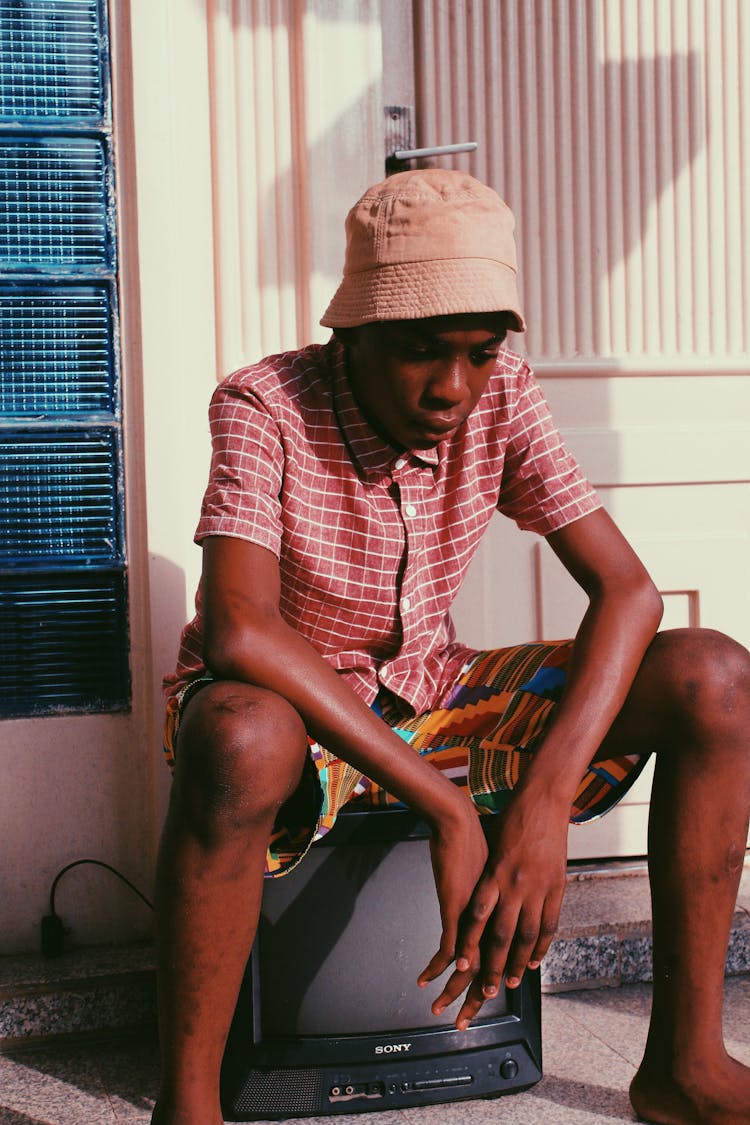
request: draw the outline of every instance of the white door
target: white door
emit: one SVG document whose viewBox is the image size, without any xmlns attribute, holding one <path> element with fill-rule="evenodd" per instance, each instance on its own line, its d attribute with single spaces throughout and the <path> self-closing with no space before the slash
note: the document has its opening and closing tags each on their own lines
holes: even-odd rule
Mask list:
<svg viewBox="0 0 750 1125">
<path fill-rule="evenodd" d="M 665 627 L 694 624 L 719 628 L 750 644 L 749 568 L 750 451 L 748 337 L 750 323 L 748 138 L 740 127 L 750 81 L 739 61 L 750 46 L 750 18 L 746 7 L 674 0 L 597 0 L 577 5 L 550 4 L 542 0 L 415 0 L 412 7 L 383 0 L 385 102 L 394 105 L 414 94 L 417 146 L 478 141 L 477 153 L 445 160 L 490 182 L 516 212 L 521 289 L 529 332 L 513 346 L 527 350 L 563 433 L 612 515 L 640 553 L 666 599 Z M 461 635 L 474 645 L 490 645 L 571 635 L 581 615 L 582 597 L 546 545 L 497 518 L 455 609 Z M 637 855 L 645 853 L 650 770 L 616 810 L 597 824 L 570 830 L 572 858 Z"/>
</svg>

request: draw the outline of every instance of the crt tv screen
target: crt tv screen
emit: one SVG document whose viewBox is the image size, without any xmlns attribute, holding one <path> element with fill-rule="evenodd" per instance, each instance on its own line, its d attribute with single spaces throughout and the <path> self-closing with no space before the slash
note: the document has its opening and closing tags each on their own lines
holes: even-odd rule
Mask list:
<svg viewBox="0 0 750 1125">
<path fill-rule="evenodd" d="M 438 1018 L 432 1015 L 429 1004 L 440 991 L 440 982 L 421 990 L 415 980 L 439 946 L 440 921 L 431 868 L 426 826 L 408 810 L 346 813 L 291 874 L 266 884 L 257 941 L 244 980 L 224 1059 L 222 1097 L 226 1116 L 238 1120 L 372 1110 L 502 1094 L 528 1087 L 542 1076 L 538 972 L 527 974 L 519 990 L 502 990 L 466 1033 L 453 1027 L 460 1000 Z"/>
</svg>

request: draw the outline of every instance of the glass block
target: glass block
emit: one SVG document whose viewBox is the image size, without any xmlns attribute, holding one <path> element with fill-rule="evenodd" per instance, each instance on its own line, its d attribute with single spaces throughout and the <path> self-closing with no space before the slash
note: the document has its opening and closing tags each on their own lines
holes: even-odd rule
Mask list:
<svg viewBox="0 0 750 1125">
<path fill-rule="evenodd" d="M 36 417 L 93 412 L 113 412 L 114 405 L 110 294 L 107 286 L 0 286 L 0 414 Z"/>
<path fill-rule="evenodd" d="M 53 713 L 70 710 L 91 711 L 123 709 L 129 701 L 128 636 L 126 609 L 125 576 L 121 573 L 82 572 L 70 575 L 7 575 L 0 577 L 0 659 L 4 673 L 0 680 L 0 716 L 7 717 Z"/>
<path fill-rule="evenodd" d="M 99 0 L 0 0 L 0 118 L 39 120 L 45 118 L 102 120 L 104 112 L 104 102 L 100 40 L 101 34 Z"/>
<path fill-rule="evenodd" d="M 0 562 L 7 565 L 52 560 L 87 562 L 118 559 L 121 555 L 116 517 L 117 505 L 117 468 L 114 433 L 105 430 L 80 433 L 46 432 L 4 435 L 0 437 L 0 525 L 3 529 L 0 545 Z"/>
<path fill-rule="evenodd" d="M 12 138 L 4 136 L 0 138 L 0 268 L 111 266 L 112 251 L 108 234 L 106 179 L 106 159 L 103 142 L 96 138 Z"/>
</svg>

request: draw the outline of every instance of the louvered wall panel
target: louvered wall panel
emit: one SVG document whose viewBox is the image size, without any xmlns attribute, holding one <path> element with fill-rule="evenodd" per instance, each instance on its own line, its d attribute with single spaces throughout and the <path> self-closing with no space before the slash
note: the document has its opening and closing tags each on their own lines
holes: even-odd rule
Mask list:
<svg viewBox="0 0 750 1125">
<path fill-rule="evenodd" d="M 750 50 L 750 6 L 742 0 L 480 0 L 415 0 L 419 144 L 478 139 L 477 155 L 450 160 L 492 183 L 513 207 L 518 223 L 522 291 L 529 328 L 525 345 L 538 361 L 571 361 L 579 368 L 605 366 L 612 356 L 620 369 L 747 369 L 750 322 L 750 171 L 747 160 L 750 121 L 750 73 L 741 63 Z"/>
</svg>

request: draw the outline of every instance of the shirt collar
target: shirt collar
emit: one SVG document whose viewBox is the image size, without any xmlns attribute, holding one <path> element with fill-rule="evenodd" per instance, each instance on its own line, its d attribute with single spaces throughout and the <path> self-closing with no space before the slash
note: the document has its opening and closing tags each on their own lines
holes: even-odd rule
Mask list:
<svg viewBox="0 0 750 1125">
<path fill-rule="evenodd" d="M 333 338 L 330 343 L 330 366 L 332 377 L 332 398 L 334 410 L 345 442 L 355 465 L 364 476 L 375 476 L 390 475 L 394 462 L 400 458 L 413 458 L 427 466 L 436 467 L 440 462 L 439 447 L 400 452 L 381 438 L 363 415 L 353 395 L 348 375 L 346 349 L 339 341 Z"/>
</svg>

